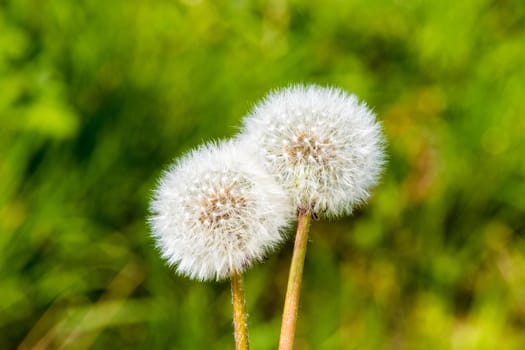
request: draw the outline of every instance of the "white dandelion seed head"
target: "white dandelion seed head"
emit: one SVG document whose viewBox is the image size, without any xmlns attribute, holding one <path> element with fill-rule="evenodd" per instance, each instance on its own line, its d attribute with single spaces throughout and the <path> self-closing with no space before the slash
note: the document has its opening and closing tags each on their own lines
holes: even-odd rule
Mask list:
<svg viewBox="0 0 525 350">
<path fill-rule="evenodd" d="M 329 87 L 295 85 L 269 94 L 261 103 L 257 104 L 251 114 L 246 117 L 240 139 L 253 143 L 270 171 L 287 190 L 296 208 L 308 209 L 319 215 L 331 217 L 351 213 L 353 207 L 366 201 L 370 194 L 371 187 L 376 184 L 384 162 L 384 140 L 380 124 L 376 122 L 374 113 L 354 95 L 337 88 Z"/>
<path fill-rule="evenodd" d="M 219 280 L 229 277 L 233 271 L 243 272 L 256 261 L 260 260 L 283 240 L 282 230 L 288 225 L 293 213 L 293 208 L 285 191 L 259 162 L 255 161 L 248 150 L 251 146 L 229 141 L 219 145 L 213 144 L 204 145 L 177 161 L 161 178 L 151 203 L 151 212 L 150 223 L 156 243 L 164 258 L 182 274 L 198 280 Z"/>
</svg>

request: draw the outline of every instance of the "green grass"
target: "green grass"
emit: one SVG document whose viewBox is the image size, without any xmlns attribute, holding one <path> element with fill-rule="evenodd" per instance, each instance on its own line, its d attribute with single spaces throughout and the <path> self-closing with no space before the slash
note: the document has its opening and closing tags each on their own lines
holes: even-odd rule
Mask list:
<svg viewBox="0 0 525 350">
<path fill-rule="evenodd" d="M 197 283 L 175 275 L 159 258 L 146 224 L 148 202 L 157 177 L 173 159 L 206 140 L 228 137 L 237 132 L 243 115 L 269 90 L 295 82 L 334 84 L 356 93 L 373 107 L 384 126 L 388 142 L 389 161 L 381 184 L 368 204 L 347 219 L 313 224 L 307 257 L 296 343 L 296 349 L 520 349 L 525 343 L 525 161 L 525 107 L 525 3 L 511 0 L 421 1 L 217 1 L 16 1 L 1 2 L 0 18 L 0 349 L 36 347 L 71 349 L 233 349 L 229 283 Z M 245 275 L 252 349 L 276 349 L 291 249 L 291 241 L 278 254 Z"/>
</svg>

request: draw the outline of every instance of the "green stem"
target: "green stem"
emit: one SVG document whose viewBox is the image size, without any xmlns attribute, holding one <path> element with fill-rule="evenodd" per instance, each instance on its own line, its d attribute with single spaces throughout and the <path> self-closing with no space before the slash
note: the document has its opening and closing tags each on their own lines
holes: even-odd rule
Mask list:
<svg viewBox="0 0 525 350">
<path fill-rule="evenodd" d="M 235 347 L 236 350 L 249 350 L 248 330 L 247 323 L 247 317 L 245 299 L 243 278 L 242 274 L 234 271 L 231 276 L 231 284 L 232 296 L 233 312 Z"/>
<path fill-rule="evenodd" d="M 298 217 L 297 231 L 295 241 L 290 270 L 283 314 L 280 339 L 279 346 L 279 350 L 293 350 L 294 339 L 301 286 L 303 269 L 307 246 L 309 230 L 311 219 L 311 213 L 306 210 L 300 210 Z"/>
</svg>

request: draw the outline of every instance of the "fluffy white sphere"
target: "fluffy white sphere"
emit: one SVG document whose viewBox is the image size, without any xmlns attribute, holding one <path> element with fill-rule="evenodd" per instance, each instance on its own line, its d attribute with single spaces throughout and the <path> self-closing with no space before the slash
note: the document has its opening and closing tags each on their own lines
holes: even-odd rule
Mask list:
<svg viewBox="0 0 525 350">
<path fill-rule="evenodd" d="M 351 212 L 353 207 L 367 200 L 370 194 L 370 188 L 377 182 L 384 160 L 383 144 L 384 140 L 380 124 L 376 122 L 374 113 L 354 95 L 333 87 L 307 86 L 297 85 L 270 93 L 244 120 L 244 126 L 240 138 L 246 142 L 255 144 L 268 169 L 288 191 L 296 208 L 312 210 L 314 214 L 328 216 L 337 216 Z"/>
<path fill-rule="evenodd" d="M 209 144 L 198 148 L 175 163 L 161 178 L 151 203 L 150 225 L 158 247 L 170 265 L 175 265 L 178 272 L 198 280 L 225 279 L 234 271 L 242 272 L 282 241 L 283 237 L 281 230 L 288 224 L 293 213 L 293 208 L 284 190 L 264 168 L 261 164 L 253 159 L 249 150 L 252 146 L 230 141 L 219 145 Z"/>
</svg>

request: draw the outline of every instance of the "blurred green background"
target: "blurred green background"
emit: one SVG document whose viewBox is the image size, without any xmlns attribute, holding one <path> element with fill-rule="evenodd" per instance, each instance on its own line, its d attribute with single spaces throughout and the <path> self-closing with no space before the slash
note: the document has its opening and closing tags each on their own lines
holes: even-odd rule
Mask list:
<svg viewBox="0 0 525 350">
<path fill-rule="evenodd" d="M 175 275 L 158 256 L 146 225 L 149 198 L 160 173 L 173 159 L 206 140 L 234 136 L 251 106 L 271 89 L 297 82 L 337 85 L 355 93 L 375 109 L 388 137 L 389 164 L 368 205 L 347 219 L 314 223 L 307 257 L 296 343 L 296 349 L 524 349 L 525 341 L 525 2 L 519 0 L 411 1 L 362 0 L 340 1 L 262 1 L 0 0 L 0 349 L 233 349 L 229 283 L 198 283 Z M 246 274 L 252 349 L 276 349 L 291 247 L 291 241 L 278 254 Z"/>
</svg>

